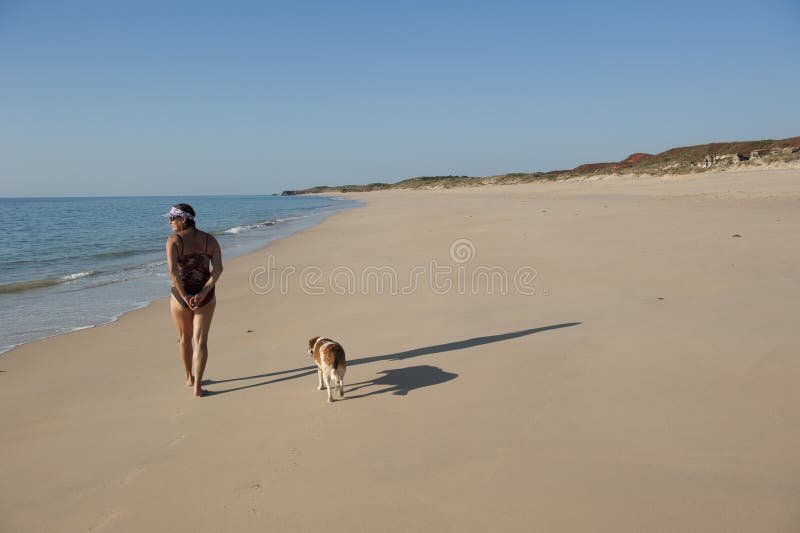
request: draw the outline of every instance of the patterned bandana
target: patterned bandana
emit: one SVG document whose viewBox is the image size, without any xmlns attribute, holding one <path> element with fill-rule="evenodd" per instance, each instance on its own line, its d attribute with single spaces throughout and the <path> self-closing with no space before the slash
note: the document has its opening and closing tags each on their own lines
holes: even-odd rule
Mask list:
<svg viewBox="0 0 800 533">
<path fill-rule="evenodd" d="M 178 208 L 173 206 L 168 213 L 161 216 L 168 218 L 176 217 L 183 218 L 190 220 L 194 220 L 194 216 Z"/>
</svg>

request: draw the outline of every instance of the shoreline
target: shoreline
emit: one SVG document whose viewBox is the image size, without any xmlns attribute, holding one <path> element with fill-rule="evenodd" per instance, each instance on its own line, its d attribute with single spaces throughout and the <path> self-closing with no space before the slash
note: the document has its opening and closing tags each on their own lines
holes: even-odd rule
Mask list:
<svg viewBox="0 0 800 533">
<path fill-rule="evenodd" d="M 115 323 L 121 319 L 126 314 L 147 308 L 160 299 L 168 297 L 169 293 L 167 289 L 166 296 L 159 296 L 153 299 L 117 313 L 111 318 L 105 321 L 87 325 L 70 327 L 64 331 L 57 331 L 44 336 L 25 341 L 0 349 L 0 358 L 9 353 L 21 347 L 31 343 L 97 327 Z M 338 208 L 330 214 L 318 215 L 307 215 L 318 219 L 309 226 L 300 226 L 294 229 L 290 228 L 286 229 L 287 233 L 267 240 L 265 244 L 255 249 L 243 252 L 226 259 L 226 263 L 248 255 L 261 253 L 274 242 L 287 238 L 310 227 L 323 223 L 328 217 L 342 211 L 359 207 L 357 204 L 350 207 Z M 328 194 L 319 196 L 325 198 L 349 200 L 339 195 Z M 44 287 L 36 290 L 47 290 L 51 287 Z M 132 280 L 128 283 L 135 283 L 142 280 Z"/>
<path fill-rule="evenodd" d="M 199 400 L 185 387 L 166 296 L 109 324 L 27 344 L 0 357 L 0 414 L 5 424 L 0 444 L 0 530 L 66 530 L 142 531 L 172 526 L 175 531 L 352 530 L 529 531 L 531 522 L 552 531 L 792 531 L 798 523 L 800 464 L 796 451 L 799 364 L 793 355 L 799 341 L 791 306 L 800 290 L 795 271 L 800 252 L 784 245 L 799 236 L 800 172 L 765 171 L 756 175 L 711 175 L 692 180 L 628 179 L 427 191 L 394 191 L 357 194 L 363 204 L 224 264 L 204 386 L 212 394 Z M 344 400 L 327 405 L 306 350 L 307 339 L 320 334 L 341 341 L 348 355 Z M 251 287 L 252 272 L 275 273 L 276 286 L 260 295 Z M 336 292 L 337 281 L 356 280 L 352 290 Z M 536 269 L 531 278 L 516 275 L 526 267 Z M 416 272 L 419 285 L 403 293 Z M 397 273 L 397 293 L 391 291 L 391 273 Z M 315 274 L 302 285 L 301 271 Z"/>
</svg>

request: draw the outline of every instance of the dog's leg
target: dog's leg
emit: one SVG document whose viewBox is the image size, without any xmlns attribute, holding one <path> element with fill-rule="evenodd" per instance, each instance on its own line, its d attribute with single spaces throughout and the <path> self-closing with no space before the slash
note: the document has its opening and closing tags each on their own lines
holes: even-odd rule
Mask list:
<svg viewBox="0 0 800 533">
<path fill-rule="evenodd" d="M 327 388 L 327 402 L 330 403 L 333 401 L 331 389 L 331 382 L 333 378 L 332 373 L 332 369 L 326 368 L 323 372 L 323 379 Z"/>
<path fill-rule="evenodd" d="M 340 398 L 339 382 L 339 378 L 335 368 L 331 370 L 330 379 L 331 377 L 331 383 L 333 390 L 333 394 L 337 400 Z"/>
<path fill-rule="evenodd" d="M 337 372 L 338 388 L 338 395 L 340 399 L 344 399 L 343 379 L 343 375 Z"/>
<path fill-rule="evenodd" d="M 323 374 L 321 368 L 318 367 L 318 390 L 323 390 Z"/>
</svg>

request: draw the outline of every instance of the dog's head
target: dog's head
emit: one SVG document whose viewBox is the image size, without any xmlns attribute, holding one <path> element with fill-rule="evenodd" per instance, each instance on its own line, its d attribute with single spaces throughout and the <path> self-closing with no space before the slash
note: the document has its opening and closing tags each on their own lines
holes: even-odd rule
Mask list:
<svg viewBox="0 0 800 533">
<path fill-rule="evenodd" d="M 314 347 L 317 341 L 320 337 L 319 336 L 315 336 L 315 337 L 310 338 L 308 344 L 309 344 L 308 351 L 308 355 L 313 356 L 313 353 Z"/>
</svg>

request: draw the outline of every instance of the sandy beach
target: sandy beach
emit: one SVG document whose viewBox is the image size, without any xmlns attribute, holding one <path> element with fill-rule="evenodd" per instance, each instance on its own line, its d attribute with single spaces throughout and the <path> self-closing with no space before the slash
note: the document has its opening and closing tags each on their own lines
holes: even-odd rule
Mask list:
<svg viewBox="0 0 800 533">
<path fill-rule="evenodd" d="M 666 179 L 625 176 L 593 180 L 442 190 L 374 192 L 357 196 L 366 203 L 250 255 L 227 261 L 219 287 L 206 376 L 210 397 L 196 399 L 185 385 L 166 297 L 111 324 L 27 344 L 0 357 L 0 532 L 142 531 L 335 531 L 800 532 L 800 371 L 797 303 L 800 299 L 800 169 L 763 169 Z M 348 359 L 344 400 L 327 404 L 306 349 L 308 337 L 331 336 L 344 344 Z"/>
</svg>

